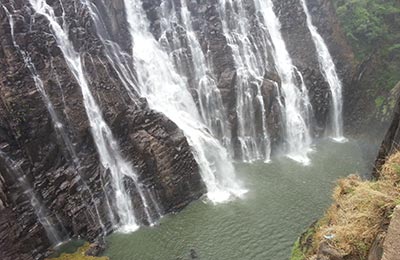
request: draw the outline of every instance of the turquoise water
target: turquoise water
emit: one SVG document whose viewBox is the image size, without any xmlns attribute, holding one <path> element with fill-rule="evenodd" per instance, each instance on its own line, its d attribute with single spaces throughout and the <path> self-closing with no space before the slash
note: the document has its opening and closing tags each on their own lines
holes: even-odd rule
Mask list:
<svg viewBox="0 0 400 260">
<path fill-rule="evenodd" d="M 316 152 L 311 154 L 312 162 L 311 166 L 303 166 L 286 158 L 275 158 L 272 163 L 240 164 L 236 165 L 238 177 L 242 180 L 249 191 L 245 198 L 220 205 L 213 205 L 205 201 L 197 201 L 180 213 L 163 218 L 159 226 L 151 228 L 143 228 L 133 234 L 114 234 L 108 238 L 109 247 L 105 253 L 112 260 L 182 260 L 191 259 L 194 255 L 203 260 L 284 260 L 289 259 L 293 243 L 306 227 L 321 216 L 330 203 L 331 192 L 338 178 L 357 172 L 363 174 L 368 173 L 370 162 L 365 161 L 361 148 L 354 142 L 341 144 L 323 141 L 316 145 Z"/>
</svg>

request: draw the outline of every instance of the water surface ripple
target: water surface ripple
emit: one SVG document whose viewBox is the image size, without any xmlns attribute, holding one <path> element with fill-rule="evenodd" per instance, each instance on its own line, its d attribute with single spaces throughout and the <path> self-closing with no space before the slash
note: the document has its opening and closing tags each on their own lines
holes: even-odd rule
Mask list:
<svg viewBox="0 0 400 260">
<path fill-rule="evenodd" d="M 176 215 L 165 217 L 157 228 L 143 228 L 132 234 L 115 234 L 109 237 L 109 249 L 104 253 L 113 260 L 162 260 L 191 259 L 189 250 L 194 249 L 200 260 L 284 260 L 289 258 L 293 243 L 303 230 L 307 226 L 322 215 L 330 202 L 331 191 L 337 179 L 355 172 L 364 173 L 368 172 L 368 165 L 364 160 L 359 146 L 354 142 L 342 144 L 328 142 L 324 141 L 317 145 L 317 152 L 311 153 L 312 164 L 308 166 L 303 166 L 287 158 L 274 159 L 271 164 L 240 164 L 236 165 L 238 175 L 244 181 L 249 192 L 244 199 L 216 206 L 200 201 L 194 203 L 184 211 Z"/>
</svg>

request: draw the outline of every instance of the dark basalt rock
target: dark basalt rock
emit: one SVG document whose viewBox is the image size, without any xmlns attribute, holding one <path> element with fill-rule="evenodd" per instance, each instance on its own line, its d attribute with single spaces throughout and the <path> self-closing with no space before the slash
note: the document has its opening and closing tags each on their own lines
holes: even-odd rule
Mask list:
<svg viewBox="0 0 400 260">
<path fill-rule="evenodd" d="M 311 34 L 307 26 L 306 16 L 299 0 L 290 0 L 284 1 L 274 0 L 276 12 L 280 14 L 279 18 L 282 26 L 281 31 L 294 64 L 300 71 L 303 75 L 306 84 L 309 90 L 310 99 L 313 106 L 315 117 L 315 134 L 321 135 L 329 123 L 330 99 L 330 93 L 329 86 L 320 70 L 317 54 L 312 38 Z M 334 60 L 339 77 L 343 83 L 343 94 L 346 98 L 350 91 L 353 74 L 355 70 L 354 64 L 354 55 L 344 36 L 339 24 L 333 4 L 331 0 L 307 0 L 306 2 L 314 25 L 318 28 L 318 31 L 324 40 Z M 345 107 L 349 106 L 353 99 L 345 99 Z"/>
<path fill-rule="evenodd" d="M 30 22 L 32 10 L 26 0 L 16 0 L 14 5 L 15 11 L 15 41 L 28 52 L 45 87 L 47 93 L 76 153 L 76 159 L 72 158 L 60 133 L 56 131 L 43 98 L 34 83 L 31 73 L 25 65 L 22 56 L 13 45 L 8 18 L 3 8 L 0 9 L 0 148 L 11 160 L 19 164 L 24 175 L 49 213 L 49 218 L 64 236 L 79 237 L 92 241 L 103 234 L 102 224 L 108 232 L 112 232 L 113 226 L 107 204 L 107 199 L 113 197 L 109 174 L 100 163 L 83 103 L 80 86 L 68 68 L 64 58 L 51 33 L 47 20 L 39 15 L 35 15 L 35 23 Z M 63 5 L 72 40 L 76 49 L 80 51 L 90 84 L 90 88 L 101 107 L 103 115 L 119 144 L 123 155 L 132 165 L 138 174 L 140 182 L 156 197 L 163 214 L 178 211 L 204 194 L 205 188 L 199 173 L 199 169 L 184 135 L 178 127 L 163 115 L 153 111 L 139 98 L 132 100 L 108 60 L 87 9 L 71 0 L 66 0 Z M 37 218 L 27 196 L 23 196 L 23 187 L 17 182 L 10 165 L 6 168 L 4 158 L 0 162 L 0 259 L 42 259 L 50 244 L 43 228 Z M 117 27 L 124 19 L 121 1 L 114 1 L 105 5 L 113 19 L 106 26 L 123 48 L 129 48 L 127 40 L 119 34 L 125 30 Z M 147 224 L 142 203 L 132 182 L 126 179 L 125 184 L 132 197 L 136 216 L 142 224 Z M 58 1 L 49 2 L 57 13 L 61 12 Z M 8 1 L 3 1 L 4 6 L 11 10 L 12 6 Z"/>
<path fill-rule="evenodd" d="M 315 116 L 313 134 L 318 137 L 323 134 L 328 124 L 329 112 L 331 108 L 329 87 L 320 70 L 316 50 L 306 23 L 306 17 L 300 2 L 296 0 L 287 0 L 283 1 L 273 1 L 282 26 L 282 34 L 294 64 L 304 76 L 305 82 L 309 89 L 309 93 Z M 231 126 L 234 146 L 238 147 L 235 85 L 237 80 L 236 69 L 232 51 L 224 35 L 222 23 L 217 8 L 219 2 L 215 0 L 209 1 L 187 1 L 188 7 L 193 19 L 192 24 L 203 50 L 207 55 L 207 59 L 212 63 L 213 73 L 218 84 Z M 321 34 L 327 43 L 337 66 L 340 77 L 343 81 L 345 89 L 350 84 L 354 69 L 352 66 L 353 54 L 347 43 L 338 23 L 333 5 L 330 0 L 312 0 L 307 2 L 313 16 L 313 22 L 319 28 Z M 283 144 L 282 126 L 281 113 L 277 100 L 278 96 L 277 90 L 269 91 L 264 87 L 263 92 L 268 93 L 265 97 L 268 106 L 267 122 L 271 123 L 269 127 L 273 151 Z M 151 23 L 151 31 L 158 40 L 161 36 L 160 22 L 161 18 L 161 1 L 143 0 L 143 6 Z M 247 1 L 242 4 L 249 14 L 254 14 L 249 16 L 250 22 L 253 26 L 252 30 L 256 42 L 262 40 L 257 38 L 262 32 L 257 26 L 256 10 L 252 1 Z M 268 55 L 272 70 L 265 72 L 265 78 L 269 80 L 264 84 L 270 84 L 270 80 L 276 77 L 272 55 Z M 192 89 L 197 88 L 191 81 L 190 67 L 196 66 L 188 61 L 183 67 L 188 69 L 187 73 Z M 185 32 L 181 35 L 183 47 L 186 48 L 183 52 L 190 56 L 190 51 L 185 42 Z M 179 20 L 180 1 L 173 1 Z M 277 88 L 279 89 L 280 80 L 274 80 L 278 84 Z M 197 98 L 195 92 L 192 91 L 195 99 Z"/>
<path fill-rule="evenodd" d="M 1 259 L 6 260 L 33 260 L 32 252 L 43 250 L 48 246 L 47 242 L 42 240 L 46 236 L 39 227 L 36 232 L 29 232 L 22 237 L 21 234 L 23 228 L 21 226 L 17 221 L 17 217 L 15 213 L 10 209 L 2 209 L 0 212 L 0 242 L 1 248 L 0 255 Z"/>
<path fill-rule="evenodd" d="M 191 259 L 198 259 L 199 258 L 197 253 L 195 249 L 191 249 L 190 251 L 190 255 Z"/>
</svg>

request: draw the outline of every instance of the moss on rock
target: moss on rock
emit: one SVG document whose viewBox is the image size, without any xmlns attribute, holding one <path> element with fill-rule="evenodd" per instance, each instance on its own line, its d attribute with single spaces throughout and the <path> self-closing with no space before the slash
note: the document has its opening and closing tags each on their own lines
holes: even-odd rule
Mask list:
<svg viewBox="0 0 400 260">
<path fill-rule="evenodd" d="M 290 260 L 304 260 L 305 258 L 305 256 L 303 252 L 301 246 L 300 248 L 300 243 L 299 238 L 295 243 L 293 247 Z"/>
<path fill-rule="evenodd" d="M 78 249 L 75 253 L 71 254 L 67 254 L 65 253 L 56 258 L 46 259 L 47 260 L 109 260 L 109 258 L 107 257 L 101 257 L 87 256 L 86 253 L 90 248 L 90 244 L 89 243 L 85 243 L 83 246 Z"/>
</svg>

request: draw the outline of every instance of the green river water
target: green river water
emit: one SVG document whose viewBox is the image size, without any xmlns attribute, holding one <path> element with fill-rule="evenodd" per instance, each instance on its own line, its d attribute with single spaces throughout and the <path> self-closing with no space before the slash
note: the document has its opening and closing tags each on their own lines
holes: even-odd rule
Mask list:
<svg viewBox="0 0 400 260">
<path fill-rule="evenodd" d="M 213 205 L 205 201 L 197 201 L 178 214 L 164 217 L 161 221 L 160 225 L 152 228 L 143 228 L 133 234 L 114 234 L 108 238 L 108 248 L 104 255 L 109 256 L 111 260 L 180 260 L 192 259 L 190 253 L 193 249 L 200 260 L 285 260 L 289 259 L 293 243 L 306 227 L 322 215 L 331 202 L 330 196 L 336 180 L 341 177 L 357 172 L 363 174 L 368 173 L 372 161 L 367 162 L 364 156 L 365 152 L 357 143 L 351 141 L 344 144 L 323 141 L 316 145 L 316 152 L 310 154 L 313 163 L 309 166 L 303 166 L 286 158 L 276 158 L 269 164 L 260 163 L 252 164 L 236 164 L 237 176 L 242 180 L 249 191 L 243 199 L 239 199 L 225 204 Z"/>
</svg>

